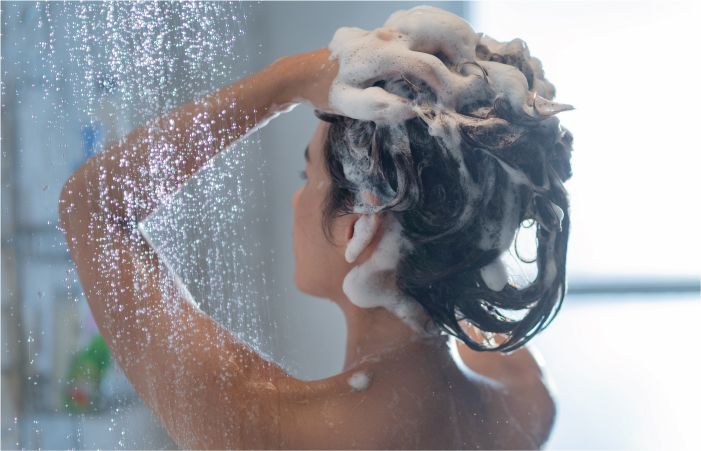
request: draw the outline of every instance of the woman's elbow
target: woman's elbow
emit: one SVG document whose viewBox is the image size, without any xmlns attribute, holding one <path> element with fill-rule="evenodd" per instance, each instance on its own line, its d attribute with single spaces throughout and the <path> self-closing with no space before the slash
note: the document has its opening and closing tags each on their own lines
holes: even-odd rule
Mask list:
<svg viewBox="0 0 701 451">
<path fill-rule="evenodd" d="M 70 229 L 70 219 L 76 208 L 76 200 L 78 196 L 79 187 L 77 185 L 79 180 L 74 172 L 64 184 L 61 191 L 58 204 L 59 222 L 61 228 L 66 235 Z"/>
<path fill-rule="evenodd" d="M 90 217 L 89 209 L 90 205 L 89 192 L 87 187 L 86 176 L 80 168 L 70 176 L 63 186 L 59 197 L 58 208 L 59 227 L 67 238 L 83 233 L 82 227 L 87 227 L 88 220 Z"/>
</svg>

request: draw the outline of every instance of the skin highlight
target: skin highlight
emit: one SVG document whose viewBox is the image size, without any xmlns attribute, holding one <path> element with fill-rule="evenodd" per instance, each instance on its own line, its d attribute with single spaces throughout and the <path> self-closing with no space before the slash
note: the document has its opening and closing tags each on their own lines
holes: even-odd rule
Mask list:
<svg viewBox="0 0 701 451">
<path fill-rule="evenodd" d="M 539 367 L 526 347 L 509 355 L 478 353 L 459 345 L 461 362 L 455 363 L 445 347 L 413 340 L 413 331 L 385 309 L 359 309 L 346 298 L 341 288 L 345 273 L 371 256 L 381 236 L 382 228 L 353 265 L 344 261 L 345 244 L 350 240 L 357 215 L 345 215 L 334 220 L 333 244 L 322 233 L 321 211 L 328 181 L 320 156 L 326 130 L 321 122 L 309 145 L 308 181 L 294 196 L 296 281 L 302 291 L 334 301 L 345 313 L 349 333 L 344 372 L 320 381 L 299 381 L 243 344 L 189 302 L 177 280 L 135 226 L 179 188 L 214 155 L 296 101 L 305 101 L 320 109 L 328 108 L 328 89 L 338 71 L 327 49 L 281 58 L 254 75 L 235 82 L 197 102 L 182 106 L 130 133 L 126 139 L 87 161 L 65 184 L 60 199 L 60 221 L 85 294 L 99 328 L 134 388 L 160 419 L 177 445 L 184 448 L 291 448 L 531 448 L 543 445 L 551 428 L 555 409 Z M 356 370 L 373 375 L 368 389 L 357 391 L 346 382 Z M 153 161 L 169 162 L 168 176 L 159 178 L 148 170 Z M 363 359 L 390 349 L 381 359 Z M 211 123 L 204 135 L 200 124 Z"/>
</svg>

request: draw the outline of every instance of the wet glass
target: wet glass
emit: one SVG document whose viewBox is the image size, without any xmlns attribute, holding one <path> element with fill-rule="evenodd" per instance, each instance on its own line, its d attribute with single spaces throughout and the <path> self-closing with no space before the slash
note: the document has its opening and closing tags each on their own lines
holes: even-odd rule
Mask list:
<svg viewBox="0 0 701 451">
<path fill-rule="evenodd" d="M 3 101 L 2 138 L 3 219 L 2 342 L 2 448 L 166 448 L 175 446 L 150 411 L 143 405 L 109 352 L 90 313 L 58 223 L 58 197 L 65 181 L 81 164 L 127 134 L 132 128 L 242 76 L 251 69 L 248 56 L 253 46 L 246 36 L 247 20 L 255 4 L 237 3 L 4 2 L 2 6 Z M 141 226 L 207 312 L 262 352 L 272 353 L 272 322 L 264 269 L 273 261 L 270 249 L 262 247 L 265 200 L 259 137 L 253 136 L 223 153 L 166 206 Z"/>
<path fill-rule="evenodd" d="M 394 10 L 416 6 L 407 2 L 337 3 L 259 2 L 2 2 L 2 360 L 2 449 L 69 448 L 145 449 L 177 446 L 134 390 L 107 347 L 93 319 L 59 225 L 58 202 L 64 182 L 87 158 L 97 155 L 141 124 L 254 72 L 282 56 L 325 46 L 338 26 L 378 27 Z M 323 379 L 342 371 L 347 327 L 341 311 L 329 302 L 298 293 L 293 278 L 291 193 L 300 185 L 297 175 L 304 167 L 303 151 L 317 122 L 310 107 L 303 105 L 219 153 L 175 195 L 163 197 L 163 205 L 139 226 L 164 263 L 182 280 L 198 306 L 239 340 L 301 381 Z M 579 395 L 605 379 L 603 372 L 622 380 L 634 378 L 605 352 L 611 344 L 645 335 L 669 309 L 638 301 L 621 304 L 619 297 L 584 297 L 566 308 L 540 339 L 544 354 L 564 392 L 552 444 L 556 447 L 620 445 L 668 444 L 688 445 L 687 415 L 701 399 L 691 388 L 698 370 L 682 362 L 693 352 L 680 347 L 671 353 L 656 341 L 641 341 L 665 357 L 660 364 L 679 371 L 679 391 L 663 383 L 640 399 L 615 382 L 602 391 L 617 401 L 584 402 Z M 596 253 L 588 243 L 621 242 L 621 233 L 585 235 L 583 226 L 575 230 L 573 267 L 579 288 L 587 284 L 591 274 L 681 276 L 689 291 L 681 299 L 665 294 L 651 300 L 669 304 L 684 318 L 669 343 L 691 341 L 691 319 L 698 316 L 697 250 L 685 251 L 680 243 L 699 243 L 692 226 L 698 222 L 698 210 L 680 207 L 693 202 L 687 179 L 694 178 L 696 160 L 679 150 L 686 137 L 681 133 L 672 135 L 682 176 L 669 181 L 679 192 L 672 205 L 685 215 L 680 234 L 669 233 L 676 246 L 661 245 L 662 240 L 650 240 L 659 266 L 648 265 L 633 240 L 625 240 L 627 260 L 610 253 Z M 494 30 L 500 22 L 506 39 L 518 34 L 506 10 L 468 3 L 438 1 L 434 4 L 470 19 L 477 29 Z M 565 57 L 560 40 L 555 47 L 533 49 L 549 67 L 559 67 L 553 77 L 564 94 L 582 95 L 583 90 L 561 66 L 578 66 Z M 599 158 L 582 158 L 589 166 L 573 187 L 574 203 L 591 207 L 573 223 L 597 216 L 597 200 L 585 199 Z M 649 356 L 639 350 L 619 353 L 628 366 L 645 372 L 639 390 L 659 382 L 658 367 L 644 363 Z M 594 127 L 575 116 L 573 132 L 592 147 L 600 136 L 587 131 Z M 527 284 L 533 279 L 532 268 L 516 260 L 514 284 Z M 522 229 L 520 255 L 532 259 L 533 229 Z M 646 398 L 672 412 L 661 422 L 649 412 Z M 364 373 L 355 373 L 347 382 L 352 389 L 363 390 L 370 382 Z M 544 20 L 553 5 L 528 9 L 534 20 Z M 577 356 L 590 352 L 591 372 L 579 370 Z M 616 405 L 624 421 L 598 421 Z M 653 432 L 661 424 L 674 430 L 675 441 Z M 673 215 L 667 212 L 656 223 L 671 229 Z M 597 330 L 597 339 L 588 347 L 581 338 Z M 643 241 L 657 233 L 641 226 Z M 679 120 L 685 130 L 692 130 L 688 115 Z M 155 163 L 151 170 L 164 177 L 163 166 Z M 647 153 L 646 168 L 659 165 Z M 580 24 L 574 32 L 585 36 L 588 28 Z M 116 268 L 106 266 L 100 270 L 118 276 Z M 676 56 L 686 53 L 682 45 L 673 48 Z M 560 11 L 572 19 L 581 13 Z M 559 65 L 548 62 L 560 58 L 568 63 Z M 634 432 L 644 423 L 646 434 Z M 605 198 L 610 191 L 593 191 Z M 579 107 L 576 99 L 561 97 Z"/>
</svg>

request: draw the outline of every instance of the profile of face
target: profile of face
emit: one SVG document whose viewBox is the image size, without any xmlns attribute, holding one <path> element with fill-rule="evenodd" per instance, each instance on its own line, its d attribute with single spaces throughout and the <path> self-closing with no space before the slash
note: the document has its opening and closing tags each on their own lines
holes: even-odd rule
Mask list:
<svg viewBox="0 0 701 451">
<path fill-rule="evenodd" d="M 353 228 L 360 215 L 354 214 L 345 215 L 335 219 L 332 224 L 331 237 L 326 236 L 323 229 L 323 214 L 327 194 L 330 188 L 331 180 L 325 165 L 323 148 L 329 128 L 328 122 L 320 121 L 310 141 L 305 156 L 306 162 L 304 184 L 293 194 L 292 203 L 294 214 L 293 235 L 295 262 L 295 284 L 300 291 L 314 296 L 335 299 L 342 295 L 342 285 L 344 277 L 353 266 L 345 260 L 346 246 L 353 236 Z M 370 245 L 364 254 L 371 253 Z"/>
</svg>

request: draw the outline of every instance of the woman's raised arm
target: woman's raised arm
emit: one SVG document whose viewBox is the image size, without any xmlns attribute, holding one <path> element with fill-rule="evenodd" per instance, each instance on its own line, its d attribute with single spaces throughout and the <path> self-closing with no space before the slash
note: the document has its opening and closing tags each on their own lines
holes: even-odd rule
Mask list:
<svg viewBox="0 0 701 451">
<path fill-rule="evenodd" d="M 325 49 L 278 60 L 258 73 L 234 83 L 200 100 L 181 107 L 132 132 L 123 140 L 87 161 L 66 182 L 60 198 L 60 221 L 86 297 L 96 320 L 117 361 L 124 370 L 137 391 L 156 413 L 178 445 L 189 448 L 230 447 L 263 448 L 279 446 L 279 385 L 297 383 L 277 366 L 261 358 L 258 354 L 236 339 L 193 304 L 187 291 L 145 240 L 135 225 L 178 189 L 214 155 L 293 102 L 306 100 L 322 104 L 327 97 L 333 69 Z"/>
<path fill-rule="evenodd" d="M 328 98 L 328 89 L 334 73 L 335 63 L 328 61 L 328 49 L 281 58 L 254 75 L 244 78 L 198 100 L 180 107 L 134 130 L 124 139 L 89 160 L 70 177 L 62 194 L 62 212 L 74 201 L 75 185 L 94 184 L 88 195 L 109 198 L 109 202 L 101 206 L 123 220 L 136 221 L 143 219 L 159 205 L 162 199 L 176 191 L 214 155 L 295 102 L 304 100 L 323 105 L 323 100 Z"/>
</svg>

